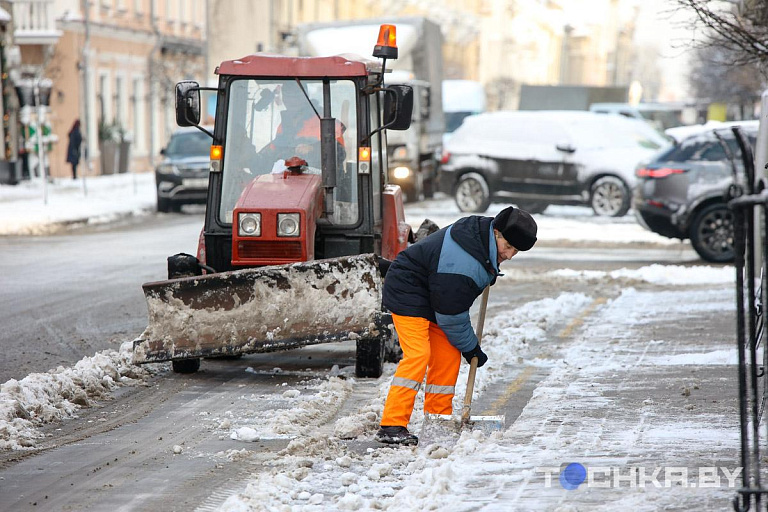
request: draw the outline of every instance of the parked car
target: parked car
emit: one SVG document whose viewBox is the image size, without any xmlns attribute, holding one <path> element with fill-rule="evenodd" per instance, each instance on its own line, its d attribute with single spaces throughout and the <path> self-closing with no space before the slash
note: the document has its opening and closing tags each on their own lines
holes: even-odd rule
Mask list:
<svg viewBox="0 0 768 512">
<path fill-rule="evenodd" d="M 196 128 L 178 128 L 173 133 L 167 146 L 160 151 L 164 158 L 156 168 L 157 211 L 162 212 L 179 211 L 183 204 L 205 204 L 208 190 L 208 177 L 210 165 L 210 155 L 211 137 Z M 211 131 L 213 127 L 206 127 Z"/>
<path fill-rule="evenodd" d="M 504 111 L 468 116 L 446 144 L 441 167 L 441 187 L 444 192 L 453 195 L 460 210 L 464 212 L 485 212 L 492 202 L 514 203 L 532 213 L 542 213 L 550 204 L 589 205 L 597 215 L 619 217 L 625 215 L 630 208 L 632 187 L 635 183 L 634 169 L 640 160 L 650 157 L 670 142 L 645 122 L 618 116 L 609 116 L 582 111 Z"/>
<path fill-rule="evenodd" d="M 711 262 L 729 262 L 734 260 L 733 236 L 733 214 L 727 207 L 725 195 L 733 181 L 735 164 L 739 177 L 744 173 L 740 150 L 731 127 L 740 126 L 754 148 L 759 122 L 754 121 L 721 123 L 688 136 L 669 148 L 660 152 L 646 164 L 638 167 L 636 171 L 638 182 L 632 201 L 638 222 L 649 230 L 669 238 L 690 239 L 692 246 L 702 259 Z M 725 143 L 730 150 L 733 160 L 727 155 Z M 724 139 L 725 145 L 717 136 L 715 131 Z"/>
</svg>

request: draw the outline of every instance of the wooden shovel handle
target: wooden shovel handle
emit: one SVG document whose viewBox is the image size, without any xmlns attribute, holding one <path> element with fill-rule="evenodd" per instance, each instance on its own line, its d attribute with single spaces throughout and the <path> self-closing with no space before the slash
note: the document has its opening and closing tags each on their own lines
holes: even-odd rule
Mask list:
<svg viewBox="0 0 768 512">
<path fill-rule="evenodd" d="M 473 357 L 470 363 L 470 367 L 467 385 L 462 412 L 462 423 L 466 423 L 469 421 L 472 398 L 478 362 L 478 357 Z M 489 291 L 489 286 L 484 289 L 482 296 L 479 316 L 476 328 L 476 335 L 479 347 L 482 337 L 486 313 Z"/>
</svg>

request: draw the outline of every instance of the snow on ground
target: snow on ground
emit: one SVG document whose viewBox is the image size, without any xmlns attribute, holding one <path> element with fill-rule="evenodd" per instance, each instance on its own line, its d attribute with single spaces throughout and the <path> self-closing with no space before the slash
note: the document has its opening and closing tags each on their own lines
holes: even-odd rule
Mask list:
<svg viewBox="0 0 768 512">
<path fill-rule="evenodd" d="M 564 413 L 572 422 L 581 420 L 589 407 L 617 419 L 618 437 L 604 445 L 609 449 L 623 447 L 621 436 L 646 437 L 671 452 L 694 436 L 705 448 L 716 439 L 737 443 L 734 425 L 713 424 L 704 431 L 685 424 L 657 424 L 646 430 L 631 421 L 637 411 L 607 411 L 616 404 L 594 393 L 592 379 L 644 366 L 672 367 L 685 364 L 732 365 L 735 354 L 725 346 L 699 353 L 670 353 L 661 349 L 665 340 L 646 340 L 641 350 L 625 350 L 621 342 L 638 335 L 633 331 L 671 311 L 683 316 L 732 307 L 733 268 L 650 265 L 642 268 L 600 272 L 577 271 L 566 268 L 550 272 L 544 278 L 588 281 L 615 279 L 624 284 L 635 282 L 678 286 L 707 285 L 707 289 L 649 293 L 627 287 L 614 302 L 599 306 L 598 317 L 585 327 L 585 334 L 560 358 L 537 358 L 536 346 L 548 342 L 546 334 L 557 320 L 594 306 L 588 296 L 570 293 L 525 305 L 509 313 L 488 318 L 484 342 L 490 357 L 497 363 L 478 374 L 477 393 L 501 380 L 503 366 L 524 360 L 528 366 L 549 371 L 518 420 L 503 435 L 466 432 L 452 442 L 410 449 L 370 450 L 361 456 L 347 450 L 342 439 L 370 438 L 377 427 L 394 365 L 388 365 L 374 398 L 353 414 L 338 419 L 330 435 L 311 437 L 315 427 L 335 415 L 355 384 L 350 369 L 333 370 L 326 380 L 308 376 L 299 389 L 286 389 L 269 418 L 228 415 L 211 419 L 222 433 L 245 444 L 243 450 L 225 454 L 229 457 L 248 457 L 247 443 L 266 438 L 292 438 L 271 472 L 264 473 L 222 506 L 225 511 L 264 510 L 348 510 L 365 509 L 406 510 L 478 508 L 485 498 L 473 495 L 473 489 L 491 489 L 511 503 L 524 498 L 532 482 L 543 482 L 535 467 L 553 465 L 554 447 L 558 448 L 556 462 L 584 452 L 586 438 L 601 441 L 604 424 L 594 425 L 586 437 L 577 431 L 554 434 L 545 428 L 551 417 L 552 403 L 566 403 L 568 394 L 581 396 L 574 409 Z M 71 368 L 61 368 L 0 384 L 0 449 L 27 449 L 35 446 L 43 423 L 76 417 L 78 410 L 108 396 L 118 386 L 142 384 L 155 369 L 130 365 L 131 343 L 125 343 L 119 351 L 105 351 L 83 359 Z M 146 214 L 154 209 L 154 178 L 150 173 L 88 178 L 86 196 L 81 181 L 57 181 L 48 187 L 48 205 L 44 205 L 40 183 L 0 187 L 0 234 L 48 234 L 55 224 L 104 222 L 125 215 Z M 545 214 L 536 215 L 540 240 L 680 244 L 643 230 L 630 215 L 620 219 L 597 218 L 585 207 L 550 207 Z M 409 205 L 405 212 L 415 228 L 426 217 L 443 226 L 462 216 L 450 198 Z M 627 510 L 641 510 L 649 497 L 629 492 L 622 499 Z M 418 432 L 423 422 L 420 398 L 410 425 Z M 513 270 L 502 279 L 533 279 L 523 270 Z M 485 215 L 495 215 L 504 205 L 493 205 Z M 264 397 L 242 395 L 242 401 L 259 400 Z M 458 380 L 466 379 L 465 364 Z M 458 393 L 456 405 L 464 398 Z M 650 412 L 640 414 L 646 421 Z"/>
<path fill-rule="evenodd" d="M 710 456 L 723 446 L 738 447 L 736 420 L 725 421 L 714 415 L 709 425 L 689 417 L 663 414 L 664 405 L 645 399 L 642 411 L 633 410 L 631 400 L 614 401 L 610 396 L 634 385 L 643 371 L 652 371 L 656 364 L 730 365 L 736 352 L 724 349 L 702 354 L 680 354 L 664 359 L 667 348 L 662 340 L 642 341 L 638 329 L 646 322 L 672 313 L 678 316 L 708 314 L 713 304 L 732 304 L 732 287 L 720 285 L 714 289 L 643 292 L 630 288 L 600 310 L 575 342 L 556 360 L 526 362 L 551 366 L 552 372 L 540 383 L 519 418 L 503 434 L 464 430 L 458 439 L 441 440 L 415 448 L 369 449 L 363 455 L 347 449 L 341 439 L 297 436 L 274 462 L 272 471 L 261 474 L 219 508 L 225 512 L 264 510 L 320 511 L 325 510 L 393 510 L 402 511 L 441 510 L 515 509 L 536 510 L 539 496 L 562 492 L 561 485 L 546 487 L 546 470 L 558 477 L 560 461 L 578 461 L 590 465 L 629 468 L 627 460 L 649 459 L 670 464 L 684 460 L 685 450 L 696 456 Z M 478 373 L 478 392 L 497 381 L 505 366 L 526 355 L 527 347 L 548 341 L 543 335 L 557 317 L 574 315 L 592 301 L 584 295 L 567 293 L 555 299 L 534 302 L 507 315 L 489 318 L 485 345 L 495 365 Z M 616 497 L 622 510 L 655 510 L 691 500 L 689 489 L 663 493 L 650 478 L 647 489 L 626 486 Z M 359 435 L 370 439 L 377 425 L 371 416 L 380 417 L 393 367 L 380 379 L 379 394 L 361 409 Z M 734 489 L 717 487 L 692 496 L 725 499 Z M 418 400 L 410 428 L 418 433 L 423 419 Z M 695 487 L 698 477 L 693 468 L 681 487 Z M 585 509 L 616 510 L 616 503 L 596 503 Z M 462 366 L 459 383 L 466 379 L 466 365 Z M 453 408 L 460 407 L 463 397 L 458 394 Z M 669 488 L 661 475 L 660 488 Z M 343 419 L 348 429 L 353 416 Z"/>
<path fill-rule="evenodd" d="M 106 350 L 82 359 L 71 368 L 59 367 L 48 372 L 31 374 L 20 380 L 11 379 L 0 385 L 0 449 L 22 449 L 33 448 L 41 435 L 38 429 L 42 424 L 75 417 L 79 408 L 91 406 L 94 400 L 109 399 L 111 391 L 120 386 L 140 384 L 156 370 L 153 366 L 137 366 L 132 364 L 132 342 L 124 342 L 118 351 Z"/>
<path fill-rule="evenodd" d="M 14 186 L 0 184 L 0 235 L 43 235 L 59 229 L 62 225 L 81 224 L 96 224 L 110 222 L 125 216 L 148 214 L 156 209 L 154 173 L 128 173 L 73 180 L 69 179 L 57 179 L 47 185 L 47 195 L 40 181 L 26 181 Z"/>
<path fill-rule="evenodd" d="M 140 384 L 158 370 L 153 365 L 135 366 L 131 364 L 132 342 L 124 342 L 119 351 L 107 350 L 83 359 L 71 368 L 60 367 L 45 373 L 32 374 L 19 381 L 12 379 L 0 385 L 0 449 L 22 449 L 34 447 L 40 436 L 38 429 L 42 424 L 76 416 L 80 407 L 90 405 L 94 399 L 107 397 L 110 390 L 119 386 Z M 270 418 L 220 418 L 217 424 L 231 429 L 231 438 L 254 441 L 263 438 L 291 437 L 303 434 L 323 418 L 331 417 L 350 390 L 349 381 L 337 378 L 342 371 L 332 371 L 328 382 L 308 381 L 305 386 L 318 391 L 310 396 L 287 389 L 284 398 L 293 405 L 287 410 L 277 409 Z M 583 294 L 564 294 L 557 298 L 528 303 L 508 315 L 489 317 L 486 325 L 484 347 L 494 361 L 512 362 L 527 355 L 528 347 L 545 339 L 547 327 L 554 322 L 583 308 L 591 300 Z M 335 434 L 341 438 L 355 437 L 377 426 L 389 382 L 383 378 L 380 400 L 353 417 L 345 418 L 336 425 Z M 728 282 L 720 268 L 702 267 L 677 267 L 673 272 L 681 282 L 700 284 L 718 284 Z M 619 278 L 654 283 L 660 272 L 652 270 L 653 266 L 607 274 L 603 278 Z M 502 364 L 477 374 L 476 389 L 479 393 L 503 375 Z M 711 354 L 710 359 L 734 360 L 735 353 Z M 723 303 L 713 299 L 708 306 L 714 311 L 723 310 Z M 587 281 L 594 276 L 584 276 L 576 272 L 566 272 L 570 277 Z M 413 423 L 419 423 L 423 417 L 416 407 Z M 686 360 L 675 362 L 674 358 L 658 364 L 685 364 Z M 459 406 L 464 397 L 459 390 L 454 405 Z M 465 379 L 466 366 L 462 366 L 459 380 Z M 531 364 L 547 365 L 547 361 L 530 361 Z M 612 329 L 627 318 L 615 320 Z M 261 397 L 244 397 L 243 400 L 259 400 Z M 642 323 L 643 318 L 632 318 L 633 322 Z M 558 278 L 558 272 L 551 272 L 553 279 Z M 697 360 L 704 365 L 705 355 Z M 513 274 L 503 279 L 514 279 Z"/>
</svg>

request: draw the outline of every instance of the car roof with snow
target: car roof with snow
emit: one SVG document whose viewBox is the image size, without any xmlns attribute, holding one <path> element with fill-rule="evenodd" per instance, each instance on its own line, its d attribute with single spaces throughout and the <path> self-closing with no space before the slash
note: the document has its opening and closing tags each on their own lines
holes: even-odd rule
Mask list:
<svg viewBox="0 0 768 512">
<path fill-rule="evenodd" d="M 528 157 L 539 149 L 543 151 L 552 149 L 559 144 L 569 144 L 577 149 L 626 148 L 644 147 L 654 150 L 669 144 L 665 138 L 644 121 L 617 116 L 609 116 L 586 111 L 496 111 L 467 117 L 446 145 L 447 152 L 477 152 L 477 148 L 490 145 L 503 146 L 498 149 L 515 158 Z"/>
<path fill-rule="evenodd" d="M 747 121 L 734 121 L 728 122 L 712 121 L 702 124 L 676 127 L 665 130 L 666 134 L 674 139 L 678 143 L 691 136 L 697 135 L 705 132 L 725 129 L 729 129 L 735 126 L 740 126 L 749 131 L 757 131 L 759 128 L 759 120 L 749 120 Z"/>
</svg>

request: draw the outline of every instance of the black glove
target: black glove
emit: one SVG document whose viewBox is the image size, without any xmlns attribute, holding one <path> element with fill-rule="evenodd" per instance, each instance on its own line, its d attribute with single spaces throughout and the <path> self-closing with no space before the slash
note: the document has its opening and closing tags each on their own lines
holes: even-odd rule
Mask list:
<svg viewBox="0 0 768 512">
<path fill-rule="evenodd" d="M 481 367 L 488 361 L 488 356 L 483 352 L 478 343 L 472 351 L 462 352 L 462 354 L 466 361 L 471 364 L 472 358 L 477 357 L 478 361 L 477 367 Z"/>
</svg>

